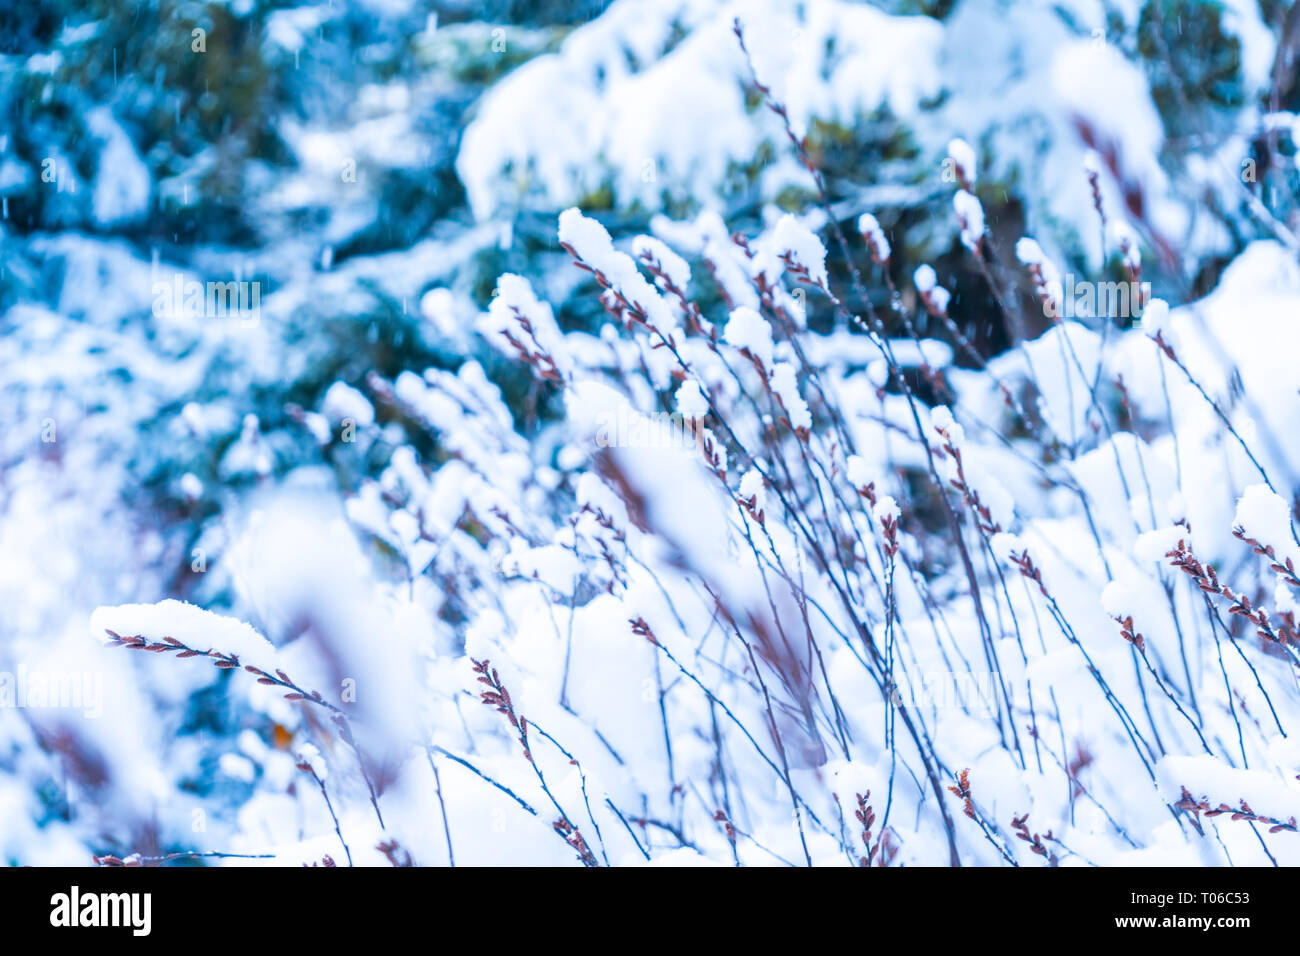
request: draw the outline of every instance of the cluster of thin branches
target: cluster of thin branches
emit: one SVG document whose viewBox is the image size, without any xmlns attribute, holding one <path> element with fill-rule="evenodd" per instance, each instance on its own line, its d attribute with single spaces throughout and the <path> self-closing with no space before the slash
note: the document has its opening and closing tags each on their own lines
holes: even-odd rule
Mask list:
<svg viewBox="0 0 1300 956">
<path fill-rule="evenodd" d="M 762 241 L 736 234 L 699 252 L 732 315 L 751 297 L 774 341 L 732 340 L 726 322 L 690 295 L 669 262 L 648 248 L 635 261 L 655 282 L 650 293 L 572 240 L 561 246 L 598 287 L 600 304 L 637 351 L 611 350 L 604 369 L 574 361 L 528 309 L 511 303 L 504 343 L 552 393 L 574 392 L 597 372 L 669 410 L 684 388 L 699 398 L 689 414 L 699 443 L 690 451 L 728 512 L 735 561 L 757 586 L 747 593 L 664 522 L 662 499 L 679 490 L 657 486 L 612 448 L 594 453 L 594 469 L 627 514 L 561 487 L 551 498 L 556 515 L 536 514 L 504 494 L 468 508 L 428 569 L 465 619 L 497 603 L 498 581 L 475 555 L 512 542 L 538 548 L 560 539 L 583 570 L 568 595 L 523 574 L 518 586 L 541 588 L 565 665 L 560 706 L 579 717 L 566 698 L 575 619 L 594 593 L 624 597 L 631 580 L 648 577 L 662 591 L 668 614 L 628 613 L 628 630 L 651 648 L 652 682 L 662 725 L 667 786 L 633 810 L 588 787 L 580 746 L 548 735 L 518 704 L 506 677 L 486 659 L 469 661 L 481 702 L 501 716 L 499 729 L 532 772 L 536 791 L 519 793 L 486 771 L 475 740 L 419 741 L 437 778 L 436 754 L 545 822 L 584 866 L 609 865 L 612 840 L 598 821 L 609 813 L 646 860 L 663 848 L 722 848 L 735 864 L 756 856 L 810 866 L 830 846 L 852 865 L 1095 862 L 1064 845 L 1081 804 L 1105 819 L 1114 846 L 1136 849 L 1146 840 L 1125 795 L 1143 789 L 1189 840 L 1208 838 L 1205 820 L 1221 815 L 1272 834 L 1295 831 L 1295 821 L 1255 811 L 1238 795 L 1164 797 L 1157 770 L 1165 757 L 1201 752 L 1237 769 L 1251 767 L 1288 711 L 1273 700 L 1298 661 L 1294 619 L 1263 608 L 1265 575 L 1300 590 L 1293 562 L 1238 528 L 1235 536 L 1266 564 L 1239 570 L 1256 593 L 1229 586 L 1181 540 L 1158 573 L 1177 646 L 1152 640 L 1145 606 L 1110 615 L 1121 627 L 1100 632 L 1080 614 L 1072 583 L 1049 571 L 1095 565 L 1104 583 L 1122 573 L 1098 514 L 1155 512 L 1150 476 L 1121 457 L 1115 438 L 1139 424 L 1125 386 L 1088 369 L 1060 317 L 1032 350 L 1016 284 L 1026 278 L 1042 297 L 1052 294 L 1041 262 L 1015 277 L 991 233 L 977 234 L 966 249 L 1023 368 L 1014 380 L 974 347 L 931 284 L 909 297 L 896 286 L 894 255 L 871 228 L 851 238 L 834 213 L 828 184 L 786 109 L 755 73 L 752 80 L 811 178 L 837 269 L 829 271 L 791 247 L 779 250 L 781 280 L 758 264 Z M 1071 499 L 1096 552 L 1057 553 L 1050 542 L 1009 539 L 1032 516 L 1001 508 L 970 459 L 978 442 L 990 446 Z M 1002 420 L 984 420 L 931 361 L 920 328 L 939 323 L 955 350 L 1000 396 Z M 1052 343 L 1092 434 L 1072 434 L 1033 401 L 1061 385 L 1038 376 L 1044 341 Z M 831 336 L 871 343 L 885 373 L 864 390 L 865 374 L 818 350 L 806 319 L 817 308 L 831 316 Z M 1002 781 L 981 777 L 977 764 L 1040 780 L 1061 802 L 1032 808 L 1036 820 L 1056 815 L 1041 833 L 1029 827 L 1030 806 L 1008 807 Z M 1151 345 L 1198 393 L 1269 487 L 1274 487 L 1253 447 L 1158 330 Z M 1125 500 L 1101 501 L 1066 467 L 1088 451 L 1110 447 Z M 987 696 L 938 707 L 924 681 L 935 660 L 951 675 L 987 675 Z M 243 668 L 293 701 L 332 710 L 338 730 L 354 745 L 343 711 L 282 673 Z M 375 376 L 370 387 L 391 418 L 433 432 L 410 395 Z M 121 646 L 241 667 L 238 659 L 182 643 L 109 635 Z M 469 408 L 480 396 L 457 392 L 485 447 L 510 448 L 509 428 Z M 713 751 L 705 779 L 686 775 L 673 748 L 686 735 Z M 884 786 L 874 792 L 822 772 L 831 766 L 883 768 Z M 1053 653 L 1072 662 L 1083 676 L 1068 687 L 1032 665 Z M 556 793 L 556 767 L 577 769 L 582 807 Z M 352 858 L 323 780 L 306 759 L 299 766 L 320 789 L 349 863 Z M 791 847 L 774 845 L 772 820 L 785 811 L 793 822 Z M 948 735 L 974 723 L 984 735 L 977 753 Z M 860 447 L 863 421 L 879 431 L 885 452 Z M 494 478 L 472 454 L 451 448 L 487 486 Z M 940 413 L 920 393 L 922 384 L 956 409 Z M 394 841 L 380 846 L 393 864 L 410 861 Z M 1103 342 L 1118 330 L 1113 316 L 1096 318 Z M 1135 283 L 1142 264 L 1116 248 Z M 1077 715 L 1098 700 L 1105 705 L 1087 725 Z M 455 859 L 445 806 L 442 815 L 449 860 Z M 618 748 L 596 732 L 600 745 L 622 764 Z M 453 388 L 430 372 L 423 388 Z M 1248 709 L 1261 703 L 1272 720 L 1257 720 Z M 369 793 L 381 826 L 380 793 Z M 664 308 L 684 325 L 664 324 Z"/>
</svg>

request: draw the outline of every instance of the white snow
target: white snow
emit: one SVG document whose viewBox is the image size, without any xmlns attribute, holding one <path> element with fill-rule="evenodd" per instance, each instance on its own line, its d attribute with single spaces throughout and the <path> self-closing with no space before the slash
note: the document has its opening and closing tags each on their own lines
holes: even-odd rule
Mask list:
<svg viewBox="0 0 1300 956">
<path fill-rule="evenodd" d="M 263 636 L 243 621 L 211 612 L 183 601 L 169 599 L 152 604 L 133 604 L 99 607 L 90 617 L 90 633 L 95 640 L 103 642 L 113 639 L 109 632 L 123 638 L 142 637 L 153 643 L 161 642 L 170 637 L 198 651 L 214 651 L 239 658 L 240 662 L 254 665 L 266 670 L 274 670 L 277 665 L 276 651 Z"/>
<path fill-rule="evenodd" d="M 913 282 L 919 292 L 927 292 L 931 291 L 936 287 L 937 281 L 937 277 L 933 268 L 928 264 L 922 264 L 915 269 L 913 276 Z"/>
<path fill-rule="evenodd" d="M 517 348 L 521 348 L 528 356 L 551 359 L 562 373 L 568 368 L 569 360 L 550 306 L 537 298 L 527 279 L 507 272 L 499 277 L 496 292 L 487 311 L 478 319 L 478 329 L 495 348 L 514 358 Z"/>
<path fill-rule="evenodd" d="M 732 310 L 724 331 L 724 339 L 730 345 L 738 349 L 746 349 L 758 359 L 764 367 L 770 369 L 773 364 L 774 347 L 771 335 L 771 329 L 766 320 L 752 308 L 742 306 Z"/>
<path fill-rule="evenodd" d="M 1138 536 L 1134 544 L 1133 552 L 1137 560 L 1148 563 L 1168 563 L 1167 554 L 1176 549 L 1181 540 L 1188 549 L 1192 546 L 1191 534 L 1184 526 L 1176 525 L 1161 528 L 1146 532 Z"/>
<path fill-rule="evenodd" d="M 897 521 L 901 513 L 898 503 L 891 495 L 881 495 L 872 509 L 872 516 L 879 523 L 883 523 L 886 519 Z"/>
<path fill-rule="evenodd" d="M 665 243 L 652 236 L 639 235 L 633 241 L 633 254 L 639 261 L 649 256 L 665 274 L 670 282 L 680 290 L 685 291 L 689 286 L 691 274 L 689 264 Z"/>
<path fill-rule="evenodd" d="M 91 133 L 103 141 L 93 191 L 93 210 L 96 221 L 104 226 L 114 226 L 139 218 L 148 209 L 152 188 L 152 176 L 130 138 L 107 107 L 97 107 L 86 116 L 86 124 Z"/>
<path fill-rule="evenodd" d="M 937 284 L 937 276 L 933 268 L 928 264 L 923 263 L 916 268 L 913 274 L 913 282 L 918 292 L 931 303 L 936 310 L 941 314 L 946 312 L 950 299 L 950 294 L 947 289 Z"/>
<path fill-rule="evenodd" d="M 962 242 L 968 248 L 973 250 L 977 248 L 985 231 L 985 219 L 982 205 L 974 195 L 964 190 L 960 190 L 954 195 L 953 206 L 960 226 Z"/>
<path fill-rule="evenodd" d="M 977 180 L 977 169 L 975 152 L 969 143 L 960 138 L 954 138 L 948 142 L 948 156 L 952 163 L 959 181 L 972 188 Z"/>
<path fill-rule="evenodd" d="M 666 336 L 671 333 L 676 323 L 671 309 L 639 271 L 631 257 L 614 249 L 609 234 L 597 220 L 583 215 L 577 208 L 570 208 L 561 213 L 559 220 L 559 241 L 572 248 L 580 261 L 604 276 L 614 290 L 621 294 L 630 304 L 643 310 L 648 325 Z"/>
<path fill-rule="evenodd" d="M 885 106 L 894 116 L 910 116 L 940 91 L 942 25 L 927 16 L 892 16 L 870 6 L 836 0 L 765 0 L 716 3 L 711 0 L 622 0 L 572 31 L 556 53 L 537 56 L 492 86 L 462 138 L 456 166 L 477 219 L 486 220 L 501 209 L 525 201 L 559 209 L 608 182 L 621 204 L 636 201 L 655 211 L 667 197 L 709 195 L 725 184 L 735 167 L 750 162 L 763 141 L 784 149 L 785 134 L 777 120 L 755 124 L 744 99 L 750 73 L 731 32 L 734 18 L 741 17 L 757 71 L 787 106 L 796 135 L 802 136 L 813 116 L 849 124 Z M 679 43 L 677 30 L 688 28 Z"/>
<path fill-rule="evenodd" d="M 880 263 L 888 262 L 891 256 L 891 247 L 876 217 L 869 213 L 863 213 L 858 219 L 858 229 L 868 246 L 874 260 Z"/>
<path fill-rule="evenodd" d="M 708 403 L 697 382 L 693 379 L 686 379 L 676 392 L 676 404 L 678 412 L 686 419 L 703 419 L 708 413 Z"/>
<path fill-rule="evenodd" d="M 778 253 L 787 255 L 807 270 L 813 283 L 824 286 L 827 282 L 827 274 L 825 266 L 826 251 L 820 240 L 808 228 L 801 224 L 791 215 L 787 214 L 779 220 L 773 232 L 773 242 Z"/>
<path fill-rule="evenodd" d="M 327 778 L 328 768 L 320 751 L 314 744 L 304 743 L 299 749 L 297 755 L 298 762 L 308 765 L 316 777 L 323 781 Z"/>
<path fill-rule="evenodd" d="M 1238 500 L 1234 520 L 1235 525 L 1241 527 L 1247 535 L 1265 546 L 1272 546 L 1278 558 L 1282 560 L 1289 558 L 1300 566 L 1300 547 L 1295 542 L 1292 530 L 1292 510 L 1286 501 L 1264 484 L 1256 483 L 1247 487 Z"/>
<path fill-rule="evenodd" d="M 798 429 L 811 427 L 812 422 L 810 410 L 800 394 L 795 369 L 790 363 L 780 362 L 771 368 L 770 381 L 773 390 L 778 396 L 790 419 L 792 427 Z"/>
<path fill-rule="evenodd" d="M 851 484 L 857 489 L 861 489 L 872 483 L 872 473 L 869 465 L 861 456 L 853 455 L 848 457 L 846 464 L 846 474 Z"/>
<path fill-rule="evenodd" d="M 368 399 L 358 390 L 342 382 L 335 382 L 327 391 L 322 403 L 322 412 L 334 423 L 349 421 L 358 426 L 366 427 L 374 423 L 374 409 Z"/>
</svg>

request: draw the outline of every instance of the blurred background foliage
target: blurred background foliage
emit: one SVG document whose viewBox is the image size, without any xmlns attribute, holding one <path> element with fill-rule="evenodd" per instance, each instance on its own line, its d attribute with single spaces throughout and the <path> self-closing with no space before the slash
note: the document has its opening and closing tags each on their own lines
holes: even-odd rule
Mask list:
<svg viewBox="0 0 1300 956">
<path fill-rule="evenodd" d="M 0 308 L 38 301 L 77 320 L 133 330 L 166 358 L 206 354 L 196 379 L 166 395 L 140 422 L 135 475 L 162 495 L 182 470 L 213 478 L 246 413 L 256 414 L 265 433 L 290 425 L 286 406 L 312 408 L 336 379 L 362 386 L 366 374 L 457 365 L 472 354 L 504 389 L 522 425 L 532 426 L 547 407 L 526 372 L 483 346 L 465 331 L 505 270 L 540 277 L 563 325 L 595 332 L 606 318 L 586 277 L 566 268 L 554 239 L 554 210 L 523 206 L 475 223 L 455 165 L 463 133 L 488 89 L 517 66 L 558 48 L 571 31 L 606 12 L 606 2 L 434 2 L 391 0 L 296 6 L 285 0 L 41 0 L 0 7 L 0 195 L 4 203 Z M 981 352 L 993 355 L 1009 345 L 992 292 L 951 229 L 950 188 L 935 188 L 934 156 L 884 107 L 848 123 L 815 118 L 808 129 L 807 152 L 825 174 L 832 206 L 849 223 L 870 187 L 888 186 L 900 197 L 878 209 L 896 250 L 890 278 L 906 295 L 915 263 L 932 261 L 953 291 L 952 314 Z M 1130 36 L 1116 19 L 1107 35 L 1144 66 L 1174 154 L 1192 152 L 1231 127 L 1244 98 L 1241 43 L 1224 26 L 1225 7 L 1214 0 L 1147 0 Z M 212 342 L 212 332 L 157 327 L 144 319 L 159 262 L 215 278 L 254 277 L 279 299 L 252 343 Z M 728 227 L 755 234 L 768 207 L 805 212 L 818 201 L 810 182 L 785 176 L 773 190 L 764 176 L 786 146 L 764 143 L 753 156 L 733 166 L 719 195 Z M 1010 253 L 1029 218 L 1022 199 L 1033 171 L 1018 167 L 978 183 L 995 248 L 1032 316 L 1033 295 Z M 657 208 L 620 198 L 608 182 L 595 185 L 579 202 L 618 237 L 648 230 L 652 213 L 689 217 L 702 207 L 700 197 L 664 186 Z M 228 409 L 224 433 L 208 444 L 176 444 L 169 421 L 187 402 L 213 400 Z M 957 17 L 961 4 L 900 0 L 882 5 L 891 13 Z M 452 312 L 431 326 L 419 303 L 430 288 L 452 290 Z M 312 447 L 299 437 L 278 442 L 277 470 L 289 468 Z M 700 274 L 696 291 L 707 314 L 722 305 L 716 285 Z M 850 265 L 832 245 L 829 261 L 834 283 L 847 284 Z M 1274 108 L 1295 109 L 1300 95 L 1293 75 Z M 1265 2 L 1261 16 L 1282 25 L 1290 14 L 1285 4 Z M 1197 287 L 1210 285 L 1227 255 L 1203 263 Z M 757 120 L 766 110 L 752 87 L 745 107 Z M 887 306 L 889 291 L 878 282 L 869 290 L 877 306 Z M 135 373 L 123 362 L 117 384 L 125 388 Z M 824 328 L 830 316 L 815 310 L 809 321 Z M 679 28 L 663 45 L 669 49 L 686 36 Z M 1126 278 L 1116 258 L 1107 277 Z M 90 244 L 49 241 L 76 236 Z"/>
</svg>

